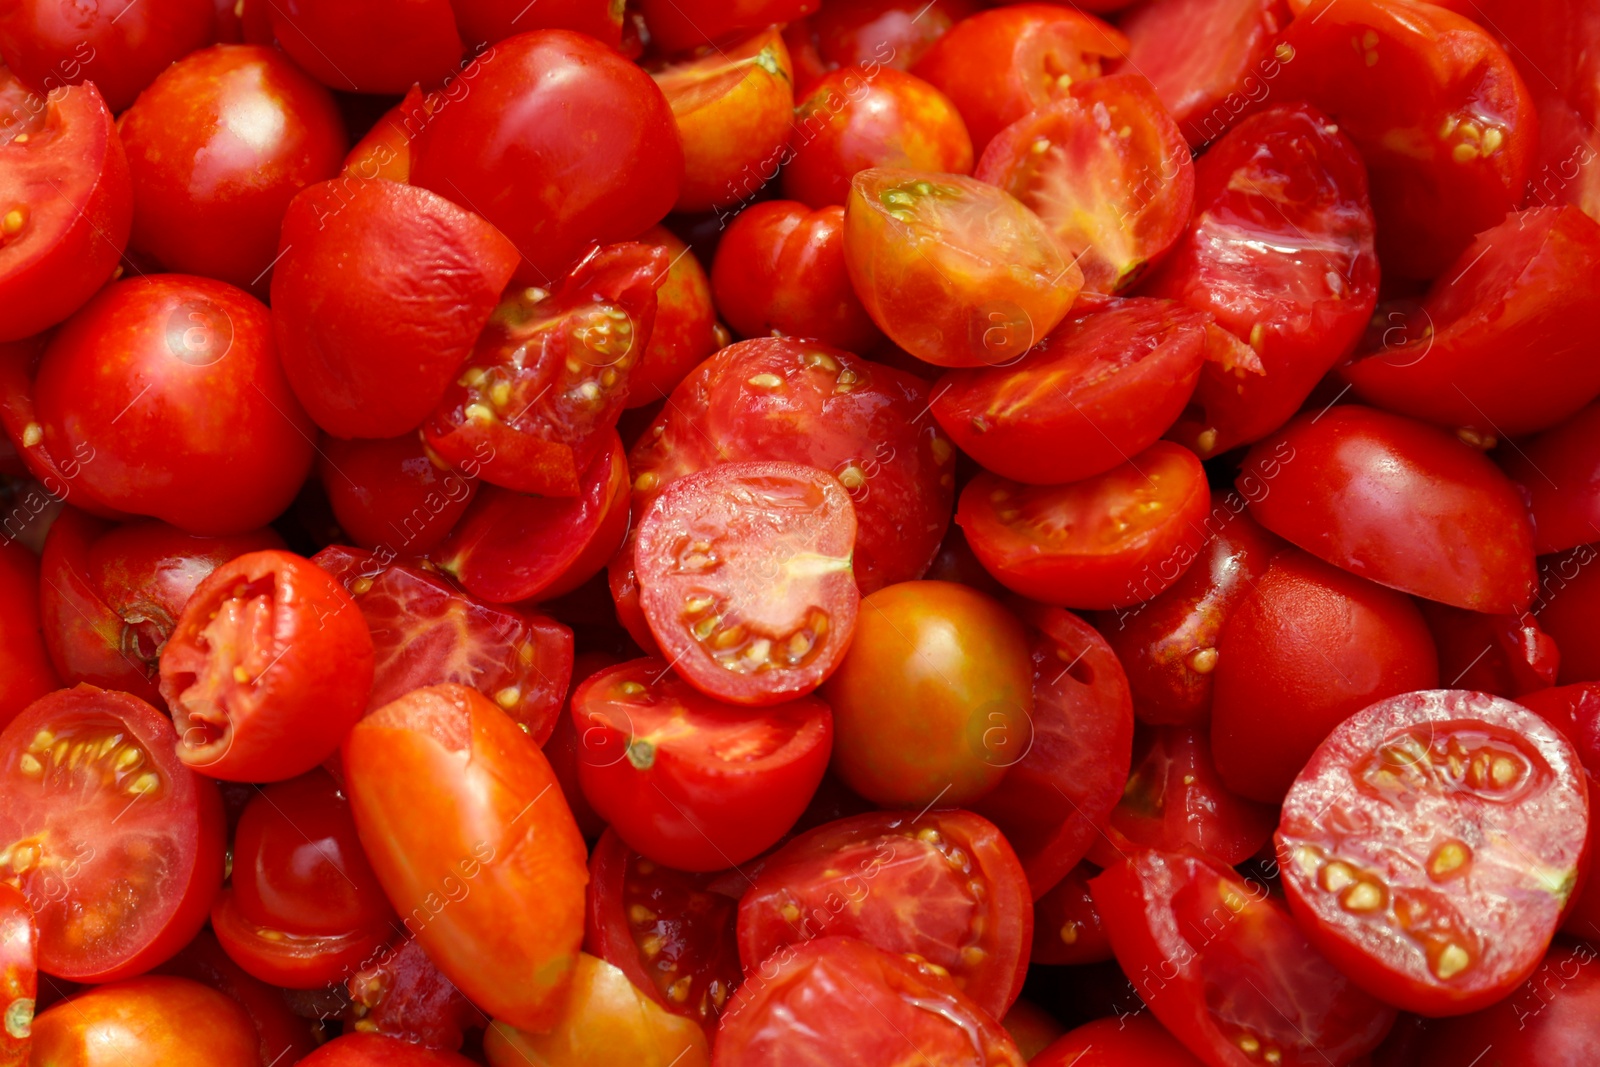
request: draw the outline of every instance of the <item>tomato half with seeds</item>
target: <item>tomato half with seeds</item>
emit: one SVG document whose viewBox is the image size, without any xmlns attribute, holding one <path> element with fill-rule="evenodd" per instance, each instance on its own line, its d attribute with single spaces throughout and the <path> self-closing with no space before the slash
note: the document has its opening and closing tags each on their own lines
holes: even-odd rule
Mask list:
<svg viewBox="0 0 1600 1067">
<path fill-rule="evenodd" d="M 170 976 L 144 976 L 91 989 L 51 1008 L 34 1020 L 32 1063 L 57 1067 L 259 1067 L 257 1034 L 245 1010 L 224 994 L 192 980 Z"/>
<path fill-rule="evenodd" d="M 765 859 L 740 900 L 738 918 L 739 951 L 747 977 L 781 948 L 820 937 L 847 936 L 945 969 L 956 987 L 998 1020 L 1020 994 L 1032 943 L 1033 908 L 1026 877 L 1013 850 L 995 825 L 966 811 L 946 810 L 926 814 L 872 813 L 824 825 L 791 841 Z"/>
<path fill-rule="evenodd" d="M 860 596 L 850 567 L 857 526 L 854 509 L 844 488 L 827 472 L 793 463 L 728 463 L 684 476 L 663 489 L 640 518 L 636 553 L 642 610 L 662 650 L 680 676 L 709 696 L 743 705 L 772 705 L 813 691 L 834 671 L 851 642 Z"/>
<path fill-rule="evenodd" d="M 1504 699 L 1465 691 L 1436 690 L 1397 696 L 1362 710 L 1335 729 L 1304 768 L 1285 801 L 1277 838 L 1287 899 L 1307 936 L 1358 984 L 1392 1004 L 1425 1015 L 1453 1015 L 1480 1009 L 1508 995 L 1536 969 L 1587 864 L 1588 796 L 1581 765 L 1571 743 L 1542 717 Z"/>
<path fill-rule="evenodd" d="M 963 489 L 956 517 L 982 564 L 1006 587 L 1035 600 L 1080 608 L 1111 609 L 1136 603 L 1165 591 L 1197 558 L 1205 537 L 1200 525 L 1211 506 L 1204 467 L 1191 451 L 1170 442 L 1158 442 L 1134 458 L 1091 478 L 1061 486 L 1025 486 L 983 472 Z"/>
<path fill-rule="evenodd" d="M 366 624 L 349 595 L 329 574 L 303 558 L 278 549 L 243 554 L 212 572 L 191 596 L 160 658 L 161 689 L 180 735 L 179 756 L 186 764 L 213 777 L 248 782 L 278 781 L 307 772 L 331 755 L 368 703 L 373 677 L 373 644 Z"/>
<path fill-rule="evenodd" d="M 0 884 L 0 1003 L 4 1004 L 4 1029 L 0 1033 L 0 1062 L 17 1067 L 27 1063 L 29 1058 L 30 1032 L 38 988 L 38 932 L 31 907 L 19 889 L 7 884 Z"/>
<path fill-rule="evenodd" d="M 40 564 L 30 551 L 19 543 L 0 543 L 0 606 L 0 669 L 0 726 L 4 725 L 35 700 L 60 687 L 52 665 L 42 625 L 41 608 Z"/>
<path fill-rule="evenodd" d="M 37 700 L 0 733 L 0 771 L 8 785 L 0 794 L 0 879 L 19 887 L 32 908 L 39 928 L 40 970 L 70 981 L 104 982 L 141 973 L 176 953 L 200 928 L 222 880 L 225 833 L 221 800 L 215 783 L 194 773 L 176 758 L 177 735 L 167 718 L 136 697 L 81 685 Z"/>
<path fill-rule="evenodd" d="M 827 766 L 832 740 L 832 716 L 827 706 L 815 697 L 800 697 L 757 712 L 711 698 L 673 674 L 673 666 L 658 659 L 639 659 L 599 672 L 583 682 L 573 694 L 572 713 L 579 739 L 579 782 L 591 806 L 630 847 L 658 863 L 688 871 L 714 871 L 734 867 L 766 851 L 790 830 L 809 802 Z"/>
<path fill-rule="evenodd" d="M 1033 941 L 1030 962 L 1049 965 L 1078 965 L 1108 961 L 1113 958 L 1111 947 L 1087 884 L 1099 871 L 1099 867 L 1082 861 L 1034 903 Z"/>
<path fill-rule="evenodd" d="M 1010 194 L 987 183 L 957 175 L 875 167 L 855 174 L 845 212 L 845 260 L 854 286 L 873 322 L 899 346 L 923 361 L 949 367 L 999 365 L 1020 356 L 1061 322 L 1083 284 L 1082 272 L 1036 214 Z"/>
<path fill-rule="evenodd" d="M 1534 550 L 1542 555 L 1575 548 L 1600 538 L 1600 405 L 1592 404 L 1558 425 L 1498 456 L 1501 466 L 1527 497 L 1534 528 Z"/>
</svg>

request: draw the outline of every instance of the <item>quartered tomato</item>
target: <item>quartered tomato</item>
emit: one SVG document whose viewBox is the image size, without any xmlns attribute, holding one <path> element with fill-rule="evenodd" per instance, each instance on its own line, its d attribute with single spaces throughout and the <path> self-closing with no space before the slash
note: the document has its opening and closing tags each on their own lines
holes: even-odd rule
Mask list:
<svg viewBox="0 0 1600 1067">
<path fill-rule="evenodd" d="M 140 974 L 176 953 L 199 930 L 222 879 L 225 836 L 222 805 L 215 783 L 194 773 L 176 758 L 177 735 L 166 717 L 133 696 L 82 685 L 37 700 L 0 733 L 0 771 L 8 784 L 0 794 L 0 879 L 21 888 L 38 922 L 40 970 L 65 980 L 100 982 Z"/>
<path fill-rule="evenodd" d="M 1112 959 L 1112 950 L 1087 884 L 1100 870 L 1093 865 L 1083 861 L 1034 903 L 1033 942 L 1030 962 L 1050 965 L 1098 963 Z M 1008 1018 L 1007 1029 L 1012 1029 Z"/>
<path fill-rule="evenodd" d="M 1318 749 L 1287 796 L 1277 837 L 1285 892 L 1303 930 L 1352 980 L 1392 1004 L 1426 1015 L 1451 1015 L 1480 1009 L 1508 995 L 1536 969 L 1584 868 L 1589 812 L 1584 774 L 1571 743 L 1536 713 L 1487 694 L 1434 690 L 1384 700 L 1345 720 Z"/>
<path fill-rule="evenodd" d="M 41 625 L 41 591 L 39 562 L 27 548 L 17 543 L 0 543 L 0 728 L 33 702 L 59 687 Z"/>
<path fill-rule="evenodd" d="M 457 31 L 449 0 L 271 0 L 265 6 L 269 9 L 272 32 L 285 52 L 313 77 L 340 91 L 367 93 L 403 93 L 418 81 L 432 87 L 447 78 L 465 50 Z"/>
<path fill-rule="evenodd" d="M 169 976 L 146 976 L 93 988 L 53 1007 L 34 1020 L 32 1028 L 32 1064 L 80 1067 L 259 1067 L 257 1033 L 244 1009 L 222 993 L 189 979 Z"/>
<path fill-rule="evenodd" d="M 1541 554 L 1559 552 L 1600 539 L 1600 405 L 1590 405 L 1559 425 L 1497 456 L 1503 468 L 1527 497 L 1534 528 L 1534 549 Z"/>
</svg>

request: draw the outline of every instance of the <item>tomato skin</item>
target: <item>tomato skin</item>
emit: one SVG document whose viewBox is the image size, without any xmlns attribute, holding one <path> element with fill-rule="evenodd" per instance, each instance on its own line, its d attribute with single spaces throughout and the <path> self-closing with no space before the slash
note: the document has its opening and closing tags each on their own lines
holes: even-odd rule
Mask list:
<svg viewBox="0 0 1600 1067">
<path fill-rule="evenodd" d="M 34 1020 L 32 1062 L 39 1067 L 258 1067 L 258 1036 L 245 1010 L 224 994 L 188 979 L 166 976 L 148 976 L 93 988 L 49 1009 Z"/>
<path fill-rule="evenodd" d="M 404 93 L 417 81 L 433 87 L 451 73 L 464 50 L 448 0 L 278 0 L 269 3 L 272 31 L 283 50 L 307 73 L 331 88 L 358 93 Z"/>
<path fill-rule="evenodd" d="M 884 339 L 849 282 L 843 243 L 844 208 L 834 205 L 812 210 L 804 204 L 787 200 L 757 203 L 742 211 L 729 226 L 718 246 L 710 278 L 717 305 L 733 330 L 742 337 L 757 338 L 776 334 L 815 338 L 828 345 L 854 352 L 874 350 Z"/>
<path fill-rule="evenodd" d="M 1098 963 L 1112 959 L 1112 951 L 1086 883 L 1098 873 L 1099 868 L 1085 862 L 1077 865 L 1059 882 L 1034 903 L 1033 939 L 1030 962 L 1049 965 Z"/>
<path fill-rule="evenodd" d="M 639 5 L 653 42 L 664 52 L 671 53 L 718 42 L 737 33 L 789 22 L 812 13 L 820 6 L 821 0 L 642 0 Z"/>
<path fill-rule="evenodd" d="M 1 199 L 28 207 L 29 215 L 20 233 L 0 238 L 0 302 L 8 309 L 0 329 L 0 342 L 30 337 L 68 317 L 100 289 L 117 268 L 132 225 L 133 204 L 127 157 L 106 104 L 93 84 L 60 88 L 42 98 L 27 91 L 10 73 L 0 66 L 0 96 L 10 113 L 0 131 L 7 139 L 0 147 Z M 25 146 L 14 139 L 21 132 L 30 134 Z"/>
<path fill-rule="evenodd" d="M 1457 607 L 1489 613 L 1521 613 L 1534 596 L 1533 533 L 1521 498 L 1512 484 L 1481 454 L 1435 428 L 1370 408 L 1348 405 L 1298 417 L 1273 437 L 1258 443 L 1247 456 L 1237 486 L 1251 501 L 1252 515 L 1264 526 L 1315 556 L 1376 582 Z"/>
<path fill-rule="evenodd" d="M 452 1051 L 429 1048 L 404 1040 L 372 1033 L 354 1032 L 345 1034 L 323 1045 L 300 1062 L 301 1067 L 468 1067 L 474 1062 Z"/>
<path fill-rule="evenodd" d="M 1562 655 L 1553 638 L 1541 629 L 1535 615 L 1486 615 L 1424 601 L 1419 603 L 1439 653 L 1439 677 L 1455 687 L 1487 692 L 1516 699 L 1531 692 L 1547 689 L 1556 682 Z"/>
<path fill-rule="evenodd" d="M 1600 680 L 1600 633 L 1593 624 L 1594 613 L 1600 602 L 1600 570 L 1590 566 L 1600 554 L 1600 546 L 1590 544 L 1540 560 L 1539 595 L 1533 607 L 1540 626 L 1555 642 L 1561 653 L 1558 681 L 1561 685 Z"/>
<path fill-rule="evenodd" d="M 193 980 L 225 994 L 245 1009 L 258 1034 L 260 1067 L 271 1067 L 282 1058 L 297 1063 L 317 1047 L 310 1021 L 295 1015 L 290 1011 L 281 991 L 249 975 L 224 952 L 211 932 L 203 929 L 188 946 L 153 972 Z"/>
<path fill-rule="evenodd" d="M 348 995 L 343 1021 L 348 1031 L 379 1034 L 436 1050 L 455 1050 L 462 1047 L 468 1030 L 480 1029 L 489 1021 L 438 969 L 410 933 L 397 936 L 388 946 L 370 954 L 363 966 L 344 981 L 340 996 Z"/>
<path fill-rule="evenodd" d="M 795 59 L 795 91 L 808 94 L 817 81 L 831 70 L 854 65 L 868 66 L 873 61 L 907 71 L 937 40 L 959 22 L 983 10 L 977 0 L 936 0 L 926 7 L 914 0 L 860 0 L 849 4 L 825 4 L 811 17 L 788 24 L 784 36 Z"/>
<path fill-rule="evenodd" d="M 48 653 L 41 612 L 40 562 L 23 545 L 0 542 L 0 619 L 0 728 L 8 723 L 30 704 L 61 686 Z"/>
<path fill-rule="evenodd" d="M 1529 980 L 1505 999 L 1477 1013 L 1429 1024 L 1418 1067 L 1441 1067 L 1481 1053 L 1487 1047 L 1495 1051 L 1483 1061 L 1487 1067 L 1517 1063 L 1538 1064 L 1542 1067 L 1578 1067 L 1587 1062 L 1592 1050 L 1594 1020 L 1600 1011 L 1600 983 L 1592 966 L 1596 956 L 1593 946 L 1583 941 L 1573 945 L 1554 945 Z"/>
<path fill-rule="evenodd" d="M 31 907 L 21 891 L 9 885 L 0 886 L 0 998 L 5 1004 L 8 1023 L 0 1040 L 0 1062 L 19 1067 L 28 1061 L 31 1042 L 29 1032 L 34 1014 L 38 989 L 38 934 Z"/>
<path fill-rule="evenodd" d="M 1031 1002 L 1020 998 L 1000 1022 L 1015 1042 L 1021 1055 L 1025 1060 L 1030 1061 L 1066 1032 L 1065 1027 L 1052 1015 Z"/>
<path fill-rule="evenodd" d="M 363 719 L 350 731 L 343 748 L 345 782 L 362 845 L 390 900 L 436 965 L 468 998 L 499 1019 L 527 1029 L 546 1029 L 557 1021 L 582 939 L 586 853 L 583 841 L 561 797 L 543 798 L 558 783 L 543 755 L 503 712 L 477 692 L 456 685 L 418 689 Z M 529 899 L 542 902 L 535 911 L 525 907 Z"/>
<path fill-rule="evenodd" d="M 1202 1061 L 1198 1059 L 1155 1020 L 1142 1014 L 1127 1017 L 1100 1019 L 1075 1028 L 1028 1062 L 1035 1067 L 1120 1067 L 1124 1064 L 1136 1063 L 1141 1067 L 1202 1067 Z"/>
<path fill-rule="evenodd" d="M 495 46 L 493 62 L 483 62 L 468 96 L 435 114 L 413 146 L 412 181 L 481 213 L 518 247 L 525 259 L 523 278 L 545 285 L 562 276 L 590 243 L 628 240 L 660 220 L 675 203 L 683 175 L 683 152 L 668 102 L 648 75 L 597 41 L 565 30 L 541 30 L 508 38 Z"/>
<path fill-rule="evenodd" d="M 1600 404 L 1591 404 L 1565 421 L 1498 457 L 1503 469 L 1527 497 L 1534 528 L 1534 549 L 1541 555 L 1564 551 L 1594 541 L 1600 521 Z"/>
<path fill-rule="evenodd" d="M 44 442 L 52 456 L 73 457 L 82 464 L 74 484 L 101 506 L 159 518 L 194 534 L 221 536 L 259 528 L 283 511 L 299 490 L 312 461 L 311 424 L 288 385 L 279 362 L 266 307 L 247 294 L 221 282 L 185 275 L 153 275 L 108 285 L 56 333 L 41 362 L 33 390 Z"/>
<path fill-rule="evenodd" d="M 725 333 L 718 329 L 718 308 L 713 302 L 712 281 L 696 255 L 673 233 L 658 224 L 637 237 L 639 243 L 664 249 L 670 260 L 667 275 L 657 291 L 657 310 L 649 341 L 629 378 L 627 408 L 633 409 L 659 401 L 669 395 L 681 380 L 718 348 Z"/>
<path fill-rule="evenodd" d="M 534 9 L 526 8 L 524 0 L 450 0 L 462 38 L 469 46 L 481 43 L 495 44 L 518 33 L 539 29 L 567 29 L 588 35 L 613 48 L 620 47 L 623 28 L 622 10 L 609 0 L 544 0 Z"/>
<path fill-rule="evenodd" d="M 415 433 L 385 439 L 349 440 L 325 437 L 319 447 L 318 474 L 339 525 L 355 543 L 365 548 L 423 554 L 434 548 L 449 535 L 476 494 L 480 482 L 461 470 L 439 467 Z"/>
</svg>

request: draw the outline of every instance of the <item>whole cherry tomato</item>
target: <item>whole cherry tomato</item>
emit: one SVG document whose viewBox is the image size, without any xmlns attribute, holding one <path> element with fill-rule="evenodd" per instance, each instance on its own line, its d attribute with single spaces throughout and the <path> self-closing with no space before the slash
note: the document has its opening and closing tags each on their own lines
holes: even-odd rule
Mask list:
<svg viewBox="0 0 1600 1067">
<path fill-rule="evenodd" d="M 549 28 L 573 30 L 593 37 L 614 48 L 620 46 L 623 29 L 623 8 L 611 0 L 541 0 L 535 7 L 522 0 L 449 0 L 463 39 L 469 45 L 483 43 L 494 44 L 517 33 Z"/>
<path fill-rule="evenodd" d="M 190 979 L 167 976 L 148 976 L 96 987 L 48 1010 L 33 1021 L 32 1063 L 53 1067 L 259 1067 L 257 1033 L 244 1009 L 224 994 Z"/>
</svg>

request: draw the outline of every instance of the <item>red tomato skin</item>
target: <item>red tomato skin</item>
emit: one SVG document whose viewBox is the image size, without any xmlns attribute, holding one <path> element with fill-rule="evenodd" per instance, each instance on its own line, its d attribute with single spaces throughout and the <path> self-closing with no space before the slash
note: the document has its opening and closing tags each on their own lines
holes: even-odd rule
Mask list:
<svg viewBox="0 0 1600 1067">
<path fill-rule="evenodd" d="M 224 952 L 213 934 L 203 929 L 182 951 L 152 972 L 190 979 L 223 993 L 244 1008 L 255 1027 L 259 1040 L 260 1067 L 271 1067 L 282 1058 L 297 1063 L 317 1047 L 310 1020 L 296 1016 L 290 1011 L 281 991 L 249 975 Z"/>
<path fill-rule="evenodd" d="M 1534 549 L 1541 555 L 1569 550 L 1595 540 L 1600 526 L 1600 404 L 1591 404 L 1560 424 L 1496 457 L 1505 471 L 1527 497 L 1534 528 Z"/>
<path fill-rule="evenodd" d="M 21 95 L 22 105 L 5 124 L 8 129 L 26 110 L 47 131 L 59 131 L 48 140 L 35 128 L 27 148 L 8 137 L 0 156 L 9 173 L 0 196 L 29 207 L 32 227 L 0 240 L 0 304 L 8 310 L 0 327 L 0 341 L 14 341 L 32 336 L 65 319 L 93 296 L 117 269 L 132 226 L 133 201 L 127 156 L 106 104 L 93 84 L 57 89 L 45 99 L 24 91 L 0 66 L 0 96 L 8 105 Z M 57 162 L 41 159 L 40 174 L 26 162 L 30 155 L 47 151 L 67 157 Z"/>
<path fill-rule="evenodd" d="M 1600 569 L 1591 566 L 1600 555 L 1600 546 L 1591 543 L 1557 555 L 1543 557 L 1540 561 L 1539 590 L 1533 609 L 1541 627 L 1555 642 L 1561 653 L 1558 681 L 1563 686 L 1580 682 L 1600 681 L 1600 629 L 1594 625 L 1595 612 L 1600 609 Z"/>
<path fill-rule="evenodd" d="M 0 887 L 0 995 L 16 1022 L 0 1036 L 0 1061 L 19 1067 L 28 1062 L 31 1043 L 29 1028 L 37 1005 L 38 985 L 38 932 L 31 905 L 20 890 L 8 884 Z"/>
<path fill-rule="evenodd" d="M 1586 682 L 1543 689 L 1514 698 L 1518 704 L 1537 713 L 1563 733 L 1575 745 L 1582 763 L 1592 777 L 1600 771 L 1600 683 Z"/>
<path fill-rule="evenodd" d="M 1099 868 L 1081 861 L 1059 882 L 1034 903 L 1033 938 L 1030 962 L 1051 965 L 1073 965 L 1103 962 L 1113 959 L 1112 949 L 1086 883 L 1098 873 Z"/>
<path fill-rule="evenodd" d="M 454 528 L 477 492 L 479 480 L 459 470 L 437 466 L 415 433 L 385 439 L 347 440 L 324 438 L 319 446 L 318 474 L 340 528 L 360 547 L 421 555 L 439 545 Z"/>
<path fill-rule="evenodd" d="M 415 937 L 405 933 L 364 960 L 361 969 L 349 975 L 341 992 L 349 995 L 343 1019 L 347 1032 L 374 1033 L 437 1050 L 457 1050 L 463 1045 L 466 1031 L 483 1027 L 489 1020 L 433 964 Z"/>
<path fill-rule="evenodd" d="M 519 33 L 540 29 L 564 29 L 586 34 L 617 50 L 621 45 L 623 26 L 622 8 L 609 0 L 543 0 L 531 9 L 524 0 L 450 0 L 462 38 L 469 46 L 484 43 L 492 45 Z"/>
<path fill-rule="evenodd" d="M 1486 615 L 1424 601 L 1418 602 L 1438 648 L 1439 677 L 1454 687 L 1486 692 L 1514 699 L 1555 685 L 1562 656 L 1555 640 L 1541 629 L 1535 615 Z"/>
<path fill-rule="evenodd" d="M 58 331 L 40 363 L 34 395 L 45 444 L 53 456 L 75 456 L 83 462 L 76 483 L 85 496 L 104 506 L 161 519 L 195 534 L 219 536 L 260 528 L 284 510 L 298 491 L 312 462 L 311 423 L 291 391 L 279 362 L 266 307 L 244 292 L 217 281 L 182 275 L 153 275 L 110 284 Z"/>
<path fill-rule="evenodd" d="M 0 420 L 7 437 L 0 449 L 8 445 L 23 467 L 20 475 L 32 475 L 38 489 L 19 493 L 19 503 L 7 516 L 3 527 L 7 535 L 37 552 L 41 551 L 49 517 L 58 503 L 71 497 L 75 507 L 100 517 L 122 520 L 130 516 L 90 499 L 86 493 L 74 493 L 73 481 L 81 474 L 82 462 L 96 454 L 91 446 L 81 446 L 77 455 L 67 455 L 58 460 L 45 445 L 42 434 L 29 428 L 39 426 L 33 395 L 34 371 L 54 332 L 48 332 L 20 342 L 0 342 Z"/>
<path fill-rule="evenodd" d="M 0 543 L 0 636 L 0 730 L 35 700 L 60 687 L 46 644 L 41 613 L 40 563 L 24 546 L 12 542 Z"/>
<path fill-rule="evenodd" d="M 160 262 L 169 270 L 215 278 L 264 293 L 263 278 L 277 256 L 279 231 L 290 200 L 303 187 L 336 175 L 347 146 L 342 121 L 331 94 L 276 50 L 254 45 L 226 45 L 195 52 L 160 74 L 118 122 L 129 164 L 135 205 L 131 248 Z M 275 135 L 243 137 L 236 130 L 258 128 Z"/>
<path fill-rule="evenodd" d="M 787 23 L 815 12 L 822 0 L 641 0 L 640 7 L 652 40 L 663 52 L 672 53 L 721 41 L 742 31 L 759 29 L 775 23 Z"/>
<path fill-rule="evenodd" d="M 488 321 L 518 262 L 517 250 L 486 221 L 428 190 L 381 180 L 358 182 L 341 179 L 309 187 L 290 202 L 281 235 L 282 256 L 272 274 L 273 318 L 288 380 L 317 424 L 336 437 L 391 437 L 417 428 L 440 401 Z"/>
<path fill-rule="evenodd" d="M 484 62 L 467 96 L 435 114 L 413 147 L 412 181 L 481 213 L 519 249 L 525 261 L 522 277 L 547 286 L 575 262 L 589 244 L 628 240 L 659 221 L 676 202 L 683 173 L 683 152 L 669 104 L 648 75 L 594 39 L 563 30 L 541 30 L 509 38 L 495 46 L 493 63 Z"/>
<path fill-rule="evenodd" d="M 272 29 L 281 47 L 310 75 L 333 89 L 362 93 L 404 93 L 417 82 L 432 88 L 452 73 L 464 50 L 448 0 L 272 0 L 269 6 Z"/>
<path fill-rule="evenodd" d="M 1521 613 L 1534 598 L 1533 531 L 1517 489 L 1481 454 L 1441 431 L 1402 417 L 1350 404 L 1303 415 L 1250 450 L 1236 485 L 1251 502 L 1252 514 L 1263 526 L 1325 561 L 1382 584 L 1457 607 L 1489 613 Z"/>
<path fill-rule="evenodd" d="M 938 40 L 957 23 L 983 10 L 978 0 L 935 0 L 926 6 L 913 0 L 860 0 L 851 4 L 827 4 L 810 17 L 790 23 L 785 29 L 784 37 L 795 60 L 795 93 L 807 95 L 818 80 L 831 70 L 854 65 L 868 66 L 872 61 L 906 71 Z"/>
<path fill-rule="evenodd" d="M 1529 980 L 1502 1001 L 1475 1013 L 1429 1024 L 1417 1067 L 1444 1067 L 1452 1063 L 1465 1062 L 1491 1048 L 1494 1052 L 1483 1060 L 1485 1065 L 1537 1064 L 1541 1067 L 1581 1067 L 1592 1058 L 1595 1018 L 1600 1015 L 1600 979 L 1593 965 L 1597 953 L 1591 943 L 1580 941 L 1572 945 L 1554 945 Z"/>
<path fill-rule="evenodd" d="M 736 334 L 751 339 L 777 334 L 814 339 L 853 352 L 873 352 L 884 338 L 867 313 L 850 282 L 845 263 L 843 239 L 843 207 L 834 205 L 813 209 L 799 202 L 783 200 L 754 204 L 735 217 L 719 243 L 710 278 L 717 305 Z"/>
<path fill-rule="evenodd" d="M 32 1022 L 32 1062 L 45 1065 L 71 1064 L 77 1067 L 258 1067 L 259 1038 L 245 1010 L 222 993 L 189 979 L 169 976 L 147 976 L 92 988 L 50 1008 Z"/>
<path fill-rule="evenodd" d="M 718 327 L 718 307 L 713 302 L 713 282 L 698 259 L 673 232 L 658 224 L 637 237 L 639 243 L 664 248 L 671 259 L 667 275 L 656 292 L 657 309 L 648 344 L 629 378 L 627 408 L 633 409 L 659 401 L 669 395 L 679 382 L 720 346 L 727 333 Z"/>
<path fill-rule="evenodd" d="M 323 1045 L 300 1062 L 301 1067 L 468 1067 L 474 1062 L 454 1052 L 429 1048 L 406 1041 L 373 1033 L 352 1032 L 339 1037 Z"/>
<path fill-rule="evenodd" d="M 1134 1062 L 1141 1067 L 1203 1067 L 1202 1061 L 1197 1058 L 1155 1020 L 1141 1013 L 1127 1017 L 1099 1019 L 1076 1028 L 1064 1035 L 1029 1062 L 1032 1067 L 1121 1067 Z"/>
</svg>

